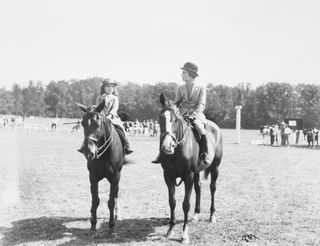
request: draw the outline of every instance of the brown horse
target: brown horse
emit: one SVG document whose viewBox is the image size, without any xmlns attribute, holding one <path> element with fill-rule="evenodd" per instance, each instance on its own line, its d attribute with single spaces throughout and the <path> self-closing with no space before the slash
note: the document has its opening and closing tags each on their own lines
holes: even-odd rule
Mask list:
<svg viewBox="0 0 320 246">
<path fill-rule="evenodd" d="M 104 178 L 108 180 L 110 184 L 110 193 L 108 203 L 110 214 L 109 222 L 110 234 L 115 235 L 115 219 L 120 219 L 120 210 L 118 206 L 118 195 L 120 176 L 124 161 L 124 156 L 123 145 L 119 135 L 110 119 L 105 116 L 102 112 L 106 101 L 102 101 L 96 108 L 92 107 L 87 107 L 77 103 L 81 110 L 85 112 L 82 118 L 82 124 L 84 131 L 84 154 L 87 160 L 87 167 L 89 171 L 89 176 L 91 187 L 92 202 L 91 209 L 91 230 L 96 236 L 97 209 L 100 201 L 98 193 L 98 182 Z"/>
<path fill-rule="evenodd" d="M 175 186 L 179 186 L 183 180 L 185 187 L 185 194 L 183 203 L 184 219 L 182 243 L 189 243 L 188 226 L 188 215 L 190 208 L 190 199 L 193 183 L 196 195 L 194 220 L 198 220 L 200 209 L 201 184 L 200 177 L 200 171 L 204 170 L 204 175 L 206 179 L 211 173 L 211 182 L 210 186 L 211 194 L 210 222 L 216 223 L 214 200 L 214 196 L 216 188 L 216 182 L 218 175 L 218 168 L 221 161 L 223 152 L 222 147 L 222 139 L 221 132 L 218 126 L 211 121 L 207 121 L 206 128 L 208 143 L 209 155 L 212 161 L 209 165 L 205 165 L 199 162 L 199 145 L 190 123 L 186 118 L 181 115 L 178 108 L 181 101 L 176 103 L 168 100 L 161 93 L 160 100 L 162 107 L 159 118 L 161 131 L 160 144 L 160 154 L 161 164 L 164 171 L 164 178 L 169 192 L 170 218 L 170 226 L 166 237 L 171 238 L 175 234 L 173 230 L 176 222 L 175 213 L 176 200 L 175 199 Z M 178 185 L 176 181 L 177 177 L 182 179 Z"/>
</svg>

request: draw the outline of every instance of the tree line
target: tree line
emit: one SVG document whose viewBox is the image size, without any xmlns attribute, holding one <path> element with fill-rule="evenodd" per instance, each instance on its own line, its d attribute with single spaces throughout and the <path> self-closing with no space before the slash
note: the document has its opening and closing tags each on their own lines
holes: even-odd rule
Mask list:
<svg viewBox="0 0 320 246">
<path fill-rule="evenodd" d="M 254 129 L 265 124 L 279 123 L 285 118 L 302 118 L 304 127 L 320 127 L 320 86 L 313 84 L 304 84 L 292 85 L 288 83 L 269 82 L 255 88 L 249 83 L 241 83 L 234 87 L 209 83 L 207 87 L 207 96 L 205 114 L 207 118 L 212 120 L 224 128 L 235 128 L 235 105 L 243 105 L 241 128 Z M 82 114 L 74 102 L 78 102 L 85 105 L 93 105 L 100 92 L 100 86 L 103 79 L 98 77 L 81 80 L 59 81 L 52 81 L 45 86 L 41 82 L 29 81 L 28 86 L 24 87 L 14 84 L 10 90 L 0 88 L 0 114 L 10 114 L 28 116 L 80 118 Z M 129 82 L 118 86 L 120 104 L 118 113 L 122 120 L 134 120 L 157 119 L 160 108 L 159 97 L 160 93 L 164 93 L 167 98 L 174 99 L 178 84 L 173 82 L 169 83 L 160 82 L 153 85 L 147 84 L 140 85 L 136 83 Z"/>
</svg>

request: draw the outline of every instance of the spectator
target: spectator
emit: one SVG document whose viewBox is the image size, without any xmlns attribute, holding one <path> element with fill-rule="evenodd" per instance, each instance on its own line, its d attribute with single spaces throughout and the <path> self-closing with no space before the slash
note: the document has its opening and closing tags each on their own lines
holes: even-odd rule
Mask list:
<svg viewBox="0 0 320 246">
<path fill-rule="evenodd" d="M 274 127 L 276 126 L 272 125 L 271 126 L 269 131 L 270 139 L 270 144 L 273 145 L 275 140 L 275 136 Z"/>
<path fill-rule="evenodd" d="M 296 140 L 295 144 L 298 145 L 299 141 L 300 131 L 299 129 L 296 129 Z"/>
<path fill-rule="evenodd" d="M 285 146 L 285 136 L 284 131 L 286 126 L 285 122 L 281 122 L 280 128 L 281 142 L 281 146 Z"/>
<path fill-rule="evenodd" d="M 279 129 L 279 125 L 277 124 L 275 124 L 274 128 L 275 140 L 277 145 L 279 141 L 280 130 Z"/>
<path fill-rule="evenodd" d="M 290 128 L 286 125 L 285 124 L 284 133 L 284 139 L 285 137 L 284 144 L 285 146 L 289 146 L 289 136 L 291 133 L 292 132 Z"/>
</svg>

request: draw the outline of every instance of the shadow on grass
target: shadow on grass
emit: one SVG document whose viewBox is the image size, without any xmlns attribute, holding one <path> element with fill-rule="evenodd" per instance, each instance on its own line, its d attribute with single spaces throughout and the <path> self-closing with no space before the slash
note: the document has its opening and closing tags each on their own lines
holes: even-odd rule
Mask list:
<svg viewBox="0 0 320 246">
<path fill-rule="evenodd" d="M 24 245 L 27 244 L 38 243 L 54 245 L 63 245 L 67 246 L 76 245 L 86 245 L 104 243 L 114 244 L 123 243 L 129 243 L 159 240 L 164 240 L 164 235 L 156 234 L 154 229 L 157 227 L 165 226 L 169 224 L 169 218 L 153 218 L 131 219 L 117 221 L 115 226 L 117 237 L 115 238 L 110 236 L 109 233 L 108 221 L 102 222 L 97 230 L 98 234 L 95 238 L 90 235 L 90 223 L 88 218 L 58 217 L 39 217 L 12 222 L 12 228 L 8 228 L 0 227 L 0 232 L 2 235 L 0 242 L 1 245 L 6 246 L 20 244 Z"/>
</svg>

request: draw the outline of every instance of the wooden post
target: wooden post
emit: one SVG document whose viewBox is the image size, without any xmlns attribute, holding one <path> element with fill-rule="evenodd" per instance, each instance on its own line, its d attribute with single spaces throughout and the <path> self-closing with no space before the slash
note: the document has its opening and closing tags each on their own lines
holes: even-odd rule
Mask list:
<svg viewBox="0 0 320 246">
<path fill-rule="evenodd" d="M 241 111 L 242 107 L 243 106 L 239 105 L 235 107 L 236 111 L 236 126 L 237 138 L 236 143 L 238 144 L 240 143 L 241 135 Z"/>
</svg>

